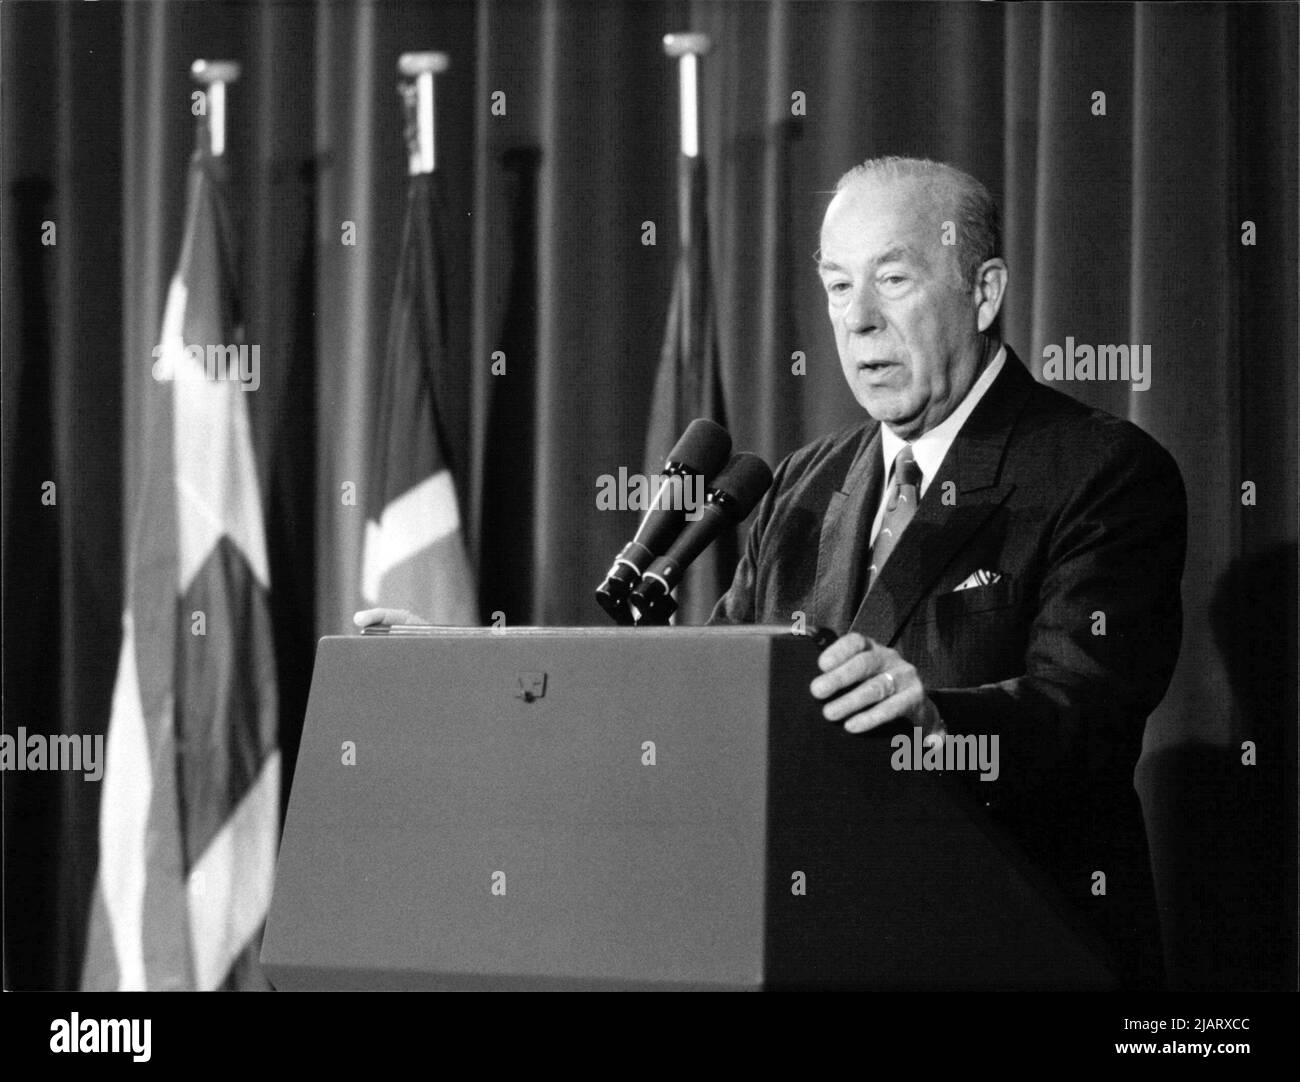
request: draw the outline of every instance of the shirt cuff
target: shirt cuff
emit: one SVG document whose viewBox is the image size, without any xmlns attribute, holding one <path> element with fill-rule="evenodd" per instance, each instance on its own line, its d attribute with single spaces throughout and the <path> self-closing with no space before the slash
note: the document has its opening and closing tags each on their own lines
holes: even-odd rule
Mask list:
<svg viewBox="0 0 1300 1082">
<path fill-rule="evenodd" d="M 947 732 L 943 719 L 939 714 L 936 705 L 932 716 L 933 720 L 923 737 L 923 745 L 927 748 L 936 744 L 942 745 Z M 933 706 L 933 700 L 929 700 Z"/>
</svg>

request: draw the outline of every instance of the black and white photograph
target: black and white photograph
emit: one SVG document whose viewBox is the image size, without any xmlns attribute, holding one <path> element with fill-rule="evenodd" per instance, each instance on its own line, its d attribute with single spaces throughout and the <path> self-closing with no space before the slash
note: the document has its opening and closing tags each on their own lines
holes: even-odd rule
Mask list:
<svg viewBox="0 0 1300 1082">
<path fill-rule="evenodd" d="M 247 1025 L 332 1063 L 328 1030 L 500 1004 L 427 992 L 768 992 L 726 1004 L 717 1032 L 674 997 L 635 1001 L 714 1040 L 763 1015 L 825 1008 L 945 1058 L 945 1017 L 1007 1065 L 1248 1059 L 1287 1049 L 1297 972 L 1297 384 L 1300 380 L 1300 3 L 919 0 L 0 0 L 0 367 L 3 371 L 3 977 L 10 1048 L 28 1066 L 244 1065 L 253 1046 L 221 1047 L 216 1034 Z"/>
</svg>

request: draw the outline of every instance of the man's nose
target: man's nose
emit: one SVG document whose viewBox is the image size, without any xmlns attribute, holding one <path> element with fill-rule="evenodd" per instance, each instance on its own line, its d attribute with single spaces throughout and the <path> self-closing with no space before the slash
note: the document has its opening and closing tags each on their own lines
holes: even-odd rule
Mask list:
<svg viewBox="0 0 1300 1082">
<path fill-rule="evenodd" d="M 855 290 L 845 311 L 845 326 L 851 333 L 864 334 L 879 329 L 882 323 L 882 318 L 875 292 L 869 287 L 865 286 Z"/>
</svg>

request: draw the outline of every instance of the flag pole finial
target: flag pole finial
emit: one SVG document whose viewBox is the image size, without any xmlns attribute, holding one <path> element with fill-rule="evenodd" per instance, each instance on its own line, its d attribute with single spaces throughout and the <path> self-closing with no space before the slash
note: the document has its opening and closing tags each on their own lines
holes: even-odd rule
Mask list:
<svg viewBox="0 0 1300 1082">
<path fill-rule="evenodd" d="M 432 173 L 436 165 L 434 76 L 447 72 L 450 65 L 448 54 L 440 52 L 406 52 L 398 58 L 398 71 L 404 82 L 398 88 L 410 106 L 413 102 L 414 121 L 413 130 L 408 130 L 408 156 L 410 176 Z"/>
<path fill-rule="evenodd" d="M 241 73 L 240 63 L 233 61 L 196 59 L 191 66 L 191 77 L 205 88 L 210 151 L 214 157 L 223 156 L 225 147 L 225 96 L 226 86 L 237 81 Z"/>
<path fill-rule="evenodd" d="M 685 157 L 696 158 L 699 152 L 698 129 L 698 58 L 711 51 L 711 40 L 708 35 L 700 33 L 671 33 L 664 36 L 663 43 L 665 54 L 678 60 L 679 72 L 679 92 L 681 139 L 681 152 Z"/>
</svg>

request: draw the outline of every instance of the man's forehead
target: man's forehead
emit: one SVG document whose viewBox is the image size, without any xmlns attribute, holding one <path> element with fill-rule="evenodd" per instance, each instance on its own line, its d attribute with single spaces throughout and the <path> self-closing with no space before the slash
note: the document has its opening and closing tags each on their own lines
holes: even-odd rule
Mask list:
<svg viewBox="0 0 1300 1082">
<path fill-rule="evenodd" d="M 924 265 L 927 261 L 925 255 L 917 250 L 912 245 L 899 241 L 886 242 L 874 250 L 866 250 L 860 245 L 823 246 L 819 253 L 818 263 L 821 270 L 833 270 L 844 269 L 844 263 L 860 261 L 864 257 L 873 265 L 895 262 L 906 262 Z"/>
<path fill-rule="evenodd" d="M 872 179 L 856 181 L 836 194 L 827 209 L 821 232 L 821 263 L 837 262 L 839 258 L 867 259 L 878 262 L 899 258 L 924 260 L 927 251 L 939 242 L 945 214 L 933 191 L 909 178 Z"/>
</svg>

